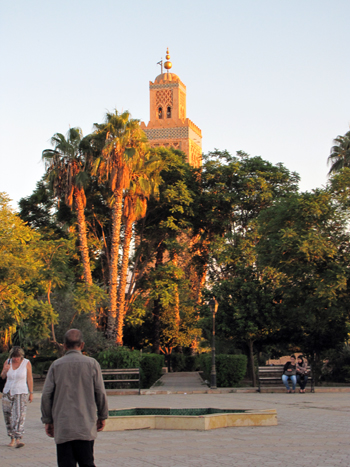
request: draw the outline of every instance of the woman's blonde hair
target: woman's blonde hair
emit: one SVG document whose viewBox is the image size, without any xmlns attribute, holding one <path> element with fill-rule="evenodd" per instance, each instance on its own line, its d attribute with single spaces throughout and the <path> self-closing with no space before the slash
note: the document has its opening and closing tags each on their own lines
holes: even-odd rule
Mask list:
<svg viewBox="0 0 350 467">
<path fill-rule="evenodd" d="M 15 357 L 19 357 L 24 358 L 25 353 L 24 352 L 22 348 L 18 346 L 15 346 L 10 350 L 9 355 L 10 358 Z"/>
</svg>

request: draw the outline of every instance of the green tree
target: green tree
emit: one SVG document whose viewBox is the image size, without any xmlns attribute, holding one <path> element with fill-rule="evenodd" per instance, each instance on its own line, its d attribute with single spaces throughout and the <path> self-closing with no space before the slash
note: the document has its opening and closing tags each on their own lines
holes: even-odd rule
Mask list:
<svg viewBox="0 0 350 467">
<path fill-rule="evenodd" d="M 231 349 L 242 349 L 249 357 L 249 365 L 253 386 L 256 386 L 256 376 L 254 360 L 254 351 L 260 351 L 273 339 L 276 332 L 281 327 L 278 289 L 280 273 L 270 267 L 260 267 L 257 261 L 257 246 L 259 239 L 256 220 L 250 222 L 246 233 L 238 242 L 236 238 L 234 248 L 226 240 L 214 243 L 213 248 L 218 247 L 216 256 L 217 262 L 218 274 L 211 273 L 210 291 L 205 292 L 209 299 L 212 294 L 219 300 L 219 308 L 216 319 L 218 337 L 230 344 Z M 211 315 L 204 309 L 206 318 L 204 324 L 209 337 L 211 330 Z"/>
<path fill-rule="evenodd" d="M 339 172 L 342 168 L 346 167 L 350 167 L 350 131 L 343 136 L 338 136 L 333 140 L 334 145 L 331 149 L 330 154 L 328 158 L 328 164 L 331 165 L 329 172 L 329 174 Z"/>
<path fill-rule="evenodd" d="M 348 322 L 349 315 L 348 296 L 349 271 L 348 266 L 350 258 L 349 235 L 346 227 L 349 219 L 349 211 L 345 209 L 337 192 L 330 186 L 324 190 L 319 189 L 280 200 L 259 215 L 260 232 L 261 238 L 258 247 L 259 264 L 277 269 L 282 275 L 279 292 L 281 299 L 281 311 L 284 323 L 279 333 L 280 339 L 298 345 L 312 360 L 318 369 L 322 353 L 343 345 L 349 331 Z"/>
<path fill-rule="evenodd" d="M 129 187 L 126 191 L 124 198 L 123 214 L 125 226 L 124 230 L 123 251 L 122 262 L 121 266 L 117 301 L 118 307 L 118 311 L 116 331 L 116 342 L 119 346 L 123 345 L 123 330 L 125 314 L 125 296 L 129 263 L 129 254 L 134 222 L 145 217 L 147 210 L 147 200 L 152 196 L 158 196 L 158 188 L 161 180 L 159 174 L 161 167 L 161 161 L 158 157 L 155 151 L 152 155 L 149 153 L 145 154 L 144 159 L 136 159 L 132 167 Z"/>
<path fill-rule="evenodd" d="M 231 348 L 240 348 L 248 354 L 252 380 L 255 385 L 254 356 L 254 347 L 261 348 L 262 344 L 267 341 L 278 324 L 274 291 L 278 274 L 271 269 L 258 266 L 256 249 L 260 238 L 257 228 L 257 219 L 259 214 L 275 203 L 277 199 L 287 196 L 297 190 L 298 177 L 296 173 L 291 173 L 281 164 L 274 165 L 260 157 L 251 157 L 241 152 L 232 157 L 227 151 L 222 152 L 216 151 L 205 158 L 203 174 L 203 190 L 199 207 L 200 212 L 194 218 L 200 222 L 196 227 L 199 234 L 198 247 L 198 258 L 208 279 L 208 290 L 204 293 L 209 299 L 213 294 L 221 303 L 217 316 L 217 331 L 218 337 L 229 343 Z M 203 322 L 206 333 L 211 332 L 211 321 L 208 315 Z M 203 311 L 205 317 L 208 311 L 204 306 Z"/>
<path fill-rule="evenodd" d="M 37 288 L 35 284 L 41 269 L 42 265 L 37 255 L 37 244 L 40 238 L 39 234 L 26 225 L 9 206 L 9 198 L 4 193 L 0 193 L 0 336 L 2 348 L 7 348 L 11 341 L 12 336 L 25 320 L 30 320 L 32 335 L 35 339 L 40 335 L 44 337 L 49 335 L 49 325 L 55 319 L 55 315 L 50 308 L 37 298 Z"/>
<path fill-rule="evenodd" d="M 104 140 L 104 145 L 100 157 L 95 158 L 94 169 L 94 173 L 98 174 L 100 181 L 108 181 L 113 195 L 112 206 L 112 229 L 110 251 L 109 284 L 109 299 L 108 320 L 106 332 L 107 337 L 112 340 L 115 339 L 116 331 L 117 305 L 118 275 L 118 264 L 124 191 L 129 188 L 130 184 L 132 167 L 136 159 L 143 159 L 147 151 L 146 138 L 140 127 L 138 120 L 131 119 L 129 112 L 126 111 L 120 114 L 116 111 L 113 113 L 107 113 L 104 124 L 95 124 L 95 138 L 99 141 Z"/>
<path fill-rule="evenodd" d="M 44 175 L 43 179 L 38 182 L 35 189 L 31 195 L 25 198 L 20 199 L 19 204 L 19 217 L 28 225 L 32 228 L 40 232 L 43 235 L 46 231 L 50 237 L 53 232 L 57 234 L 61 233 L 59 224 L 56 220 L 57 203 L 52 192 L 49 188 L 46 175 Z"/>
<path fill-rule="evenodd" d="M 286 196 L 297 189 L 299 178 L 296 173 L 292 173 L 281 164 L 273 164 L 258 157 L 251 157 L 245 153 L 238 151 L 237 156 L 233 156 L 226 151 L 216 151 L 204 156 L 202 180 L 202 191 L 199 202 L 194 203 L 193 229 L 197 239 L 193 246 L 194 259 L 197 263 L 200 287 L 204 286 L 206 276 L 212 274 L 213 279 L 217 281 L 221 277 L 218 268 L 218 264 L 224 264 L 228 248 L 230 257 L 237 251 L 236 260 L 241 252 L 238 244 L 245 235 L 249 228 L 249 223 L 257 217 L 260 212 L 272 204 L 277 198 Z M 200 300 L 200 289 L 197 294 L 197 300 Z M 219 247 L 218 242 L 220 242 L 224 248 Z M 227 271 L 224 266 L 223 275 Z M 219 257 L 220 252 L 224 253 Z"/>
<path fill-rule="evenodd" d="M 89 164 L 79 147 L 82 139 L 82 131 L 78 128 L 70 128 L 65 138 L 61 133 L 56 133 L 51 139 L 51 143 L 55 149 L 47 149 L 43 151 L 42 156 L 46 163 L 47 176 L 51 183 L 54 194 L 59 200 L 64 198 L 65 202 L 70 208 L 74 207 L 77 215 L 77 220 L 79 236 L 79 245 L 83 266 L 85 283 L 88 287 L 92 285 L 92 278 L 87 237 L 87 229 L 84 210 L 86 203 L 85 189 L 89 181 L 89 176 L 88 172 Z"/>
<path fill-rule="evenodd" d="M 53 344 L 58 348 L 62 350 L 62 346 L 57 341 L 54 326 L 57 320 L 57 316 L 52 306 L 51 299 L 53 291 L 57 288 L 62 288 L 66 287 L 73 282 L 73 270 L 70 264 L 75 249 L 74 238 L 68 239 L 40 239 L 36 246 L 36 256 L 41 260 L 41 267 L 38 273 L 38 282 L 45 293 L 48 306 L 51 311 L 52 318 L 51 323 L 51 335 Z"/>
<path fill-rule="evenodd" d="M 171 306 L 176 332 L 178 333 L 181 326 L 181 309 L 186 309 L 181 301 L 187 295 L 178 289 L 178 279 L 174 280 L 176 274 L 182 275 L 185 270 L 185 265 L 190 259 L 188 255 L 188 244 L 191 234 L 191 221 L 194 192 L 199 187 L 198 171 L 190 167 L 185 161 L 185 155 L 177 150 L 158 148 L 157 153 L 162 162 L 162 170 L 160 174 L 162 181 L 159 187 L 159 198 L 149 200 L 146 217 L 137 224 L 137 233 L 139 240 L 136 251 L 131 284 L 135 291 L 129 299 L 130 311 L 152 308 L 152 324 L 149 331 L 153 334 L 148 338 L 152 343 L 154 353 L 160 353 L 161 347 L 162 319 L 169 319 L 169 314 L 164 313 L 164 304 L 166 299 L 160 294 L 153 294 L 151 285 L 164 270 L 176 272 L 169 274 L 165 280 L 169 284 L 162 289 L 164 293 L 168 288 L 172 288 L 174 302 Z M 140 301 L 144 302 L 148 306 L 140 307 Z M 188 281 L 186 287 L 191 287 Z"/>
</svg>

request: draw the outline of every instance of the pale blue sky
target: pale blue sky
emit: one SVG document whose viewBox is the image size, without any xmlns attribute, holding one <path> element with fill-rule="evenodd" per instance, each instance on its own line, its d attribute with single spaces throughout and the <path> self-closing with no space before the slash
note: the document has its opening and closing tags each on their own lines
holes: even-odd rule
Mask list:
<svg viewBox="0 0 350 467">
<path fill-rule="evenodd" d="M 126 2 L 107 0 L 44 0 L 0 0 L 0 60 L 2 71 L 0 81 L 0 152 L 1 156 L 0 191 L 5 191 L 16 201 L 30 194 L 45 170 L 41 162 L 41 150 L 50 147 L 49 140 L 55 132 L 67 133 L 69 126 L 81 126 L 85 135 L 91 131 L 93 123 L 103 121 L 106 110 L 129 110 L 133 117 L 149 122 L 149 82 L 161 72 L 157 64 L 169 46 L 173 70 L 187 86 L 187 116 L 202 129 L 204 153 L 216 148 L 231 151 L 243 150 L 252 155 L 259 155 L 274 163 L 281 162 L 301 175 L 301 191 L 323 186 L 327 179 L 327 159 L 333 138 L 348 131 L 350 119 L 350 65 L 348 48 L 350 43 L 350 2 L 346 0 L 207 0 L 167 1 L 149 0 Z"/>
</svg>

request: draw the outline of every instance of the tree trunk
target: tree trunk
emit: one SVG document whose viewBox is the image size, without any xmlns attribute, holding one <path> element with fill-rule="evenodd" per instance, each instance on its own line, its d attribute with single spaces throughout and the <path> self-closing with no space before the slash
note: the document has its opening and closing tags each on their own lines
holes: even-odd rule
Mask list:
<svg viewBox="0 0 350 467">
<path fill-rule="evenodd" d="M 175 320 L 178 332 L 179 333 L 181 319 L 180 318 L 180 301 L 179 294 L 178 285 L 176 285 L 175 298 Z M 172 261 L 173 264 L 176 268 L 178 265 L 178 254 L 176 253 L 174 253 Z"/>
<path fill-rule="evenodd" d="M 157 298 L 155 301 L 154 299 L 153 314 L 153 342 L 152 351 L 157 354 L 161 353 L 160 352 L 160 320 L 161 306 L 160 302 Z M 162 241 L 158 248 L 155 267 L 157 268 L 163 264 L 163 260 L 165 248 Z"/>
<path fill-rule="evenodd" d="M 139 261 L 141 256 L 141 249 L 140 247 L 142 243 L 143 238 L 143 234 L 145 226 L 145 222 L 146 216 L 144 216 L 142 222 L 142 227 L 140 237 L 136 236 L 135 241 L 135 249 L 137 252 L 136 257 L 134 263 L 132 274 L 127 294 L 126 295 L 126 306 L 130 305 L 130 301 L 136 277 L 136 273 L 139 273 L 138 268 Z"/>
<path fill-rule="evenodd" d="M 109 283 L 109 300 L 108 317 L 106 333 L 106 337 L 110 340 L 114 340 L 115 336 L 115 325 L 117 313 L 117 300 L 118 266 L 118 259 L 120 239 L 120 234 L 122 214 L 123 192 L 122 188 L 114 191 L 115 198 L 112 210 L 112 228 L 111 249 L 110 260 Z"/>
<path fill-rule="evenodd" d="M 196 303 L 199 305 L 201 303 L 202 295 L 202 291 L 204 287 L 206 281 L 207 271 L 207 263 L 203 265 L 202 272 L 200 276 L 200 278 L 198 282 L 198 288 L 196 292 Z"/>
<path fill-rule="evenodd" d="M 131 214 L 126 221 L 124 237 L 123 248 L 123 255 L 121 268 L 120 273 L 118 293 L 117 300 L 117 308 L 118 312 L 117 314 L 116 337 L 116 344 L 122 347 L 123 343 L 123 329 L 125 313 L 125 302 L 126 288 L 129 259 L 130 246 L 132 235 L 132 230 L 134 217 Z"/>
<path fill-rule="evenodd" d="M 85 284 L 88 286 L 92 285 L 92 277 L 90 263 L 88 246 L 87 237 L 87 231 L 84 210 L 84 205 L 83 201 L 82 196 L 79 190 L 75 190 L 75 204 L 77 216 L 78 223 L 79 243 L 79 247 L 81 255 L 83 265 L 84 275 Z"/>
<path fill-rule="evenodd" d="M 250 366 L 252 383 L 253 387 L 256 387 L 256 374 L 255 370 L 254 357 L 253 340 L 251 339 L 249 339 L 249 350 Z"/>
</svg>

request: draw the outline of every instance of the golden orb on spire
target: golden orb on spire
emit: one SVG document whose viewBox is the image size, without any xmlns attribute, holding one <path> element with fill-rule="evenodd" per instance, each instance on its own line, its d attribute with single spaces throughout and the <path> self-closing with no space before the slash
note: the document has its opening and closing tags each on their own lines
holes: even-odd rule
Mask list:
<svg viewBox="0 0 350 467">
<path fill-rule="evenodd" d="M 168 70 L 172 68 L 172 63 L 169 61 L 170 57 L 169 50 L 167 47 L 166 56 L 167 61 L 164 64 L 165 70 L 166 68 L 168 73 L 169 72 Z"/>
</svg>

